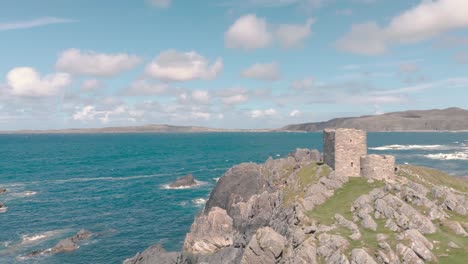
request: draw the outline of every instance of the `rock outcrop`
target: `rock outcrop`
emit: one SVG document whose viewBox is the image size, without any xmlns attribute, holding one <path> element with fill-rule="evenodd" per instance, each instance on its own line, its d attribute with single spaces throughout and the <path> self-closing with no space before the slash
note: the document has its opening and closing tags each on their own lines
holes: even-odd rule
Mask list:
<svg viewBox="0 0 468 264">
<path fill-rule="evenodd" d="M 4 188 L 0 188 L 0 195 L 6 193 L 7 191 L 8 190 Z"/>
<path fill-rule="evenodd" d="M 0 203 L 0 213 L 2 213 L 6 212 L 7 208 L 5 204 L 1 202 Z"/>
<path fill-rule="evenodd" d="M 189 187 L 197 185 L 197 183 L 194 178 L 192 174 L 189 174 L 185 176 L 177 179 L 176 181 L 170 184 L 169 185 L 170 188 L 180 188 Z"/>
<path fill-rule="evenodd" d="M 159 245 L 151 247 L 123 263 L 128 264 L 167 263 L 181 264 L 208 263 L 341 263 L 414 263 L 437 262 L 443 259 L 447 262 L 456 262 L 457 257 L 468 257 L 468 245 L 464 244 L 463 237 L 467 235 L 468 227 L 466 188 L 468 184 L 463 181 L 453 183 L 454 179 L 447 175 L 434 182 L 418 174 L 424 168 L 405 166 L 388 181 L 375 179 L 369 182 L 364 178 L 350 178 L 337 175 L 330 167 L 321 163 L 322 157 L 316 150 L 298 149 L 286 157 L 274 160 L 270 158 L 263 164 L 245 163 L 232 167 L 219 180 L 204 208 L 196 217 L 186 238 L 181 252 L 167 252 Z M 456 237 L 461 238 L 446 242 L 445 237 Z M 440 186 L 445 182 L 451 186 Z"/>
<path fill-rule="evenodd" d="M 26 257 L 33 257 L 48 254 L 54 254 L 73 251 L 79 248 L 80 244 L 84 241 L 87 240 L 93 236 L 93 235 L 90 231 L 82 229 L 78 233 L 71 237 L 62 240 L 57 243 L 54 247 L 47 249 L 34 251 L 26 255 Z"/>
</svg>

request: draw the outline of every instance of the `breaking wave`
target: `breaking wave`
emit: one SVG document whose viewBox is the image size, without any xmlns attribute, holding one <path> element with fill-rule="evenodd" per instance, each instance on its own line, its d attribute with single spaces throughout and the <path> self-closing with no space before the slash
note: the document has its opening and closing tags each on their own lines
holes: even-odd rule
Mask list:
<svg viewBox="0 0 468 264">
<path fill-rule="evenodd" d="M 196 206 L 200 206 L 204 205 L 207 201 L 207 199 L 203 198 L 195 198 L 197 199 L 193 199 L 192 201 Z"/>
<path fill-rule="evenodd" d="M 190 189 L 202 186 L 207 184 L 207 182 L 206 182 L 195 180 L 196 184 L 195 185 L 187 186 L 174 187 L 170 187 L 170 184 L 165 184 L 161 185 L 161 189 L 179 190 L 182 189 Z"/>
<path fill-rule="evenodd" d="M 54 183 L 63 183 L 78 182 L 99 181 L 123 181 L 139 179 L 148 178 L 152 178 L 161 176 L 172 175 L 170 174 L 154 174 L 152 175 L 142 175 L 123 177 L 106 177 L 86 178 L 73 178 L 62 180 L 55 180 Z"/>
<path fill-rule="evenodd" d="M 387 146 L 373 147 L 368 149 L 375 150 L 443 150 L 450 149 L 450 147 L 445 145 L 385 145 Z"/>
<path fill-rule="evenodd" d="M 466 152 L 455 152 L 453 153 L 444 153 L 430 154 L 424 155 L 426 158 L 438 160 L 468 160 L 468 153 Z"/>
</svg>

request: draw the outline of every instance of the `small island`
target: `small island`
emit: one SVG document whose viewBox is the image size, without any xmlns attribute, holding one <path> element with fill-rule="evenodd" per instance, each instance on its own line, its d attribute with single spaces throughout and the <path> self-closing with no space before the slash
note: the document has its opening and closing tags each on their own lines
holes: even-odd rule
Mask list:
<svg viewBox="0 0 468 264">
<path fill-rule="evenodd" d="M 167 186 L 169 186 L 169 188 L 187 188 L 192 187 L 197 185 L 197 183 L 192 174 L 189 174 L 185 176 L 177 179 L 177 180 Z"/>
</svg>

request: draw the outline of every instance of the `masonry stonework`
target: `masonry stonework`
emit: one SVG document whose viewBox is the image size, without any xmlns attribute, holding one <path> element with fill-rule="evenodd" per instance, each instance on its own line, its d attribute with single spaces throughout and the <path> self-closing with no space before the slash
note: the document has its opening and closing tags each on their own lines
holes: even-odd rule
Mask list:
<svg viewBox="0 0 468 264">
<path fill-rule="evenodd" d="M 338 129 L 324 129 L 324 146 L 323 159 L 325 163 L 335 170 L 336 174 L 341 176 L 356 177 L 360 176 L 360 157 L 367 155 L 367 138 L 366 131 L 353 129 L 345 129 L 342 128 Z"/>
<path fill-rule="evenodd" d="M 360 160 L 361 168 L 361 176 L 370 179 L 382 180 L 386 180 L 394 178 L 395 174 L 395 157 L 390 155 L 380 155 L 372 154 L 374 155 L 361 156 Z"/>
</svg>

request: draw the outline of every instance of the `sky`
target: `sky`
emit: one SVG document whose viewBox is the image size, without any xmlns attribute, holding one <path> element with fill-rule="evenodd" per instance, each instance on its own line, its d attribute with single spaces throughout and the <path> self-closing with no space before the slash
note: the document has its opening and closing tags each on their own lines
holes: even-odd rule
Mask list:
<svg viewBox="0 0 468 264">
<path fill-rule="evenodd" d="M 322 121 L 338 117 L 376 114 L 413 109 L 426 109 L 456 107 L 468 109 L 468 0 L 183 0 L 131 0 L 109 1 L 81 0 L 0 0 L 0 130 L 83 128 L 153 124 L 194 125 L 224 128 L 275 128 L 294 123 Z"/>
</svg>

